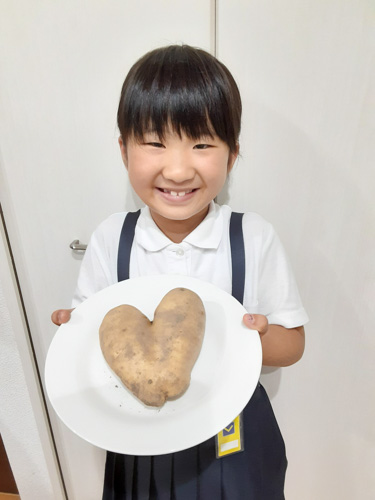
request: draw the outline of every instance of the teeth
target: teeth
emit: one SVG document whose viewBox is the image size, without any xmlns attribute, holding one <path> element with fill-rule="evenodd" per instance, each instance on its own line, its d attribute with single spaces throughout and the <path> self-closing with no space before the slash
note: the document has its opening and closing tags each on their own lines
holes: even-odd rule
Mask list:
<svg viewBox="0 0 375 500">
<path fill-rule="evenodd" d="M 178 192 L 172 191 L 165 189 L 163 189 L 163 192 L 166 193 L 170 194 L 177 197 L 177 196 L 182 197 L 186 195 L 187 194 L 191 193 L 193 191 L 192 189 L 185 191 Z"/>
</svg>

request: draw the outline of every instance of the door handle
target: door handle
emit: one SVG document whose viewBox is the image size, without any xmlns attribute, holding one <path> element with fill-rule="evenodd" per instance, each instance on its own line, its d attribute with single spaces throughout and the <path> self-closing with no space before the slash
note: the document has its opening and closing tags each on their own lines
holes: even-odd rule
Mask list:
<svg viewBox="0 0 375 500">
<path fill-rule="evenodd" d="M 70 248 L 74 251 L 85 251 L 87 247 L 87 244 L 83 244 L 77 239 L 78 240 L 74 240 L 70 245 Z"/>
</svg>

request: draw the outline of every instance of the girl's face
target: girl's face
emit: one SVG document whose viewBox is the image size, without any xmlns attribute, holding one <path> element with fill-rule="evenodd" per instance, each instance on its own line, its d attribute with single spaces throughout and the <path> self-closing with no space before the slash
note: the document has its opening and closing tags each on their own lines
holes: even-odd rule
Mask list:
<svg viewBox="0 0 375 500">
<path fill-rule="evenodd" d="M 156 134 L 150 133 L 146 134 L 140 143 L 132 139 L 127 141 L 126 145 L 119 139 L 123 160 L 128 171 L 130 183 L 137 194 L 150 209 L 153 218 L 161 230 L 169 237 L 178 226 L 181 233 L 189 234 L 206 216 L 209 204 L 221 190 L 228 174 L 234 164 L 237 154 L 230 153 L 228 145 L 216 137 L 202 137 L 198 140 L 191 139 L 184 134 L 180 137 L 176 132 L 168 132 L 162 142 Z"/>
</svg>

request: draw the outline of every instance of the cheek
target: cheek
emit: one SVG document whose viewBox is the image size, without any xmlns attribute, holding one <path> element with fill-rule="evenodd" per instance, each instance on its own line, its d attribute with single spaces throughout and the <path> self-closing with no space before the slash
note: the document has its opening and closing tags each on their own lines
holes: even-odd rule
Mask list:
<svg viewBox="0 0 375 500">
<path fill-rule="evenodd" d="M 206 170 L 208 182 L 213 185 L 211 186 L 221 187 L 224 185 L 228 175 L 228 166 L 226 161 L 222 160 L 213 164 L 210 169 Z"/>
<path fill-rule="evenodd" d="M 227 174 L 226 172 L 219 178 L 217 183 L 216 186 L 216 194 L 218 194 L 224 187 L 225 183 L 227 179 Z"/>
<path fill-rule="evenodd" d="M 142 185 L 147 183 L 150 178 L 150 174 L 151 170 L 146 162 L 140 158 L 136 155 L 131 156 L 129 155 L 127 168 L 128 172 L 129 179 L 132 184 Z"/>
<path fill-rule="evenodd" d="M 130 183 L 136 192 L 144 189 L 147 187 L 147 178 L 143 173 L 139 171 L 139 169 L 128 168 L 128 176 Z"/>
</svg>

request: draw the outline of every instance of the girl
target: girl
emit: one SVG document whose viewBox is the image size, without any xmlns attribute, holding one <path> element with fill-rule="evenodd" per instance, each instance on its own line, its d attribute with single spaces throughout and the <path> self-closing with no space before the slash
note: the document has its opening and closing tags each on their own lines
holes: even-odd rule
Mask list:
<svg viewBox="0 0 375 500">
<path fill-rule="evenodd" d="M 101 224 L 92 236 L 83 261 L 73 302 L 75 306 L 96 292 L 120 280 L 139 276 L 169 273 L 178 273 L 209 281 L 233 295 L 242 302 L 249 313 L 242 318 L 246 326 L 259 332 L 262 344 L 264 365 L 285 366 L 298 362 L 304 351 L 304 324 L 308 321 L 282 247 L 271 225 L 254 213 L 234 214 L 228 206 L 219 206 L 213 201 L 221 190 L 238 154 L 241 117 L 241 100 L 236 83 L 226 67 L 205 51 L 187 46 L 170 46 L 149 52 L 132 67 L 123 85 L 118 111 L 119 142 L 121 153 L 132 187 L 146 205 L 139 213 L 114 214 Z M 216 500 L 279 500 L 284 498 L 283 492 L 286 467 L 285 447 L 268 398 L 262 386 L 259 384 L 243 413 L 244 450 L 216 459 L 215 438 L 187 450 L 168 455 L 141 458 L 107 452 L 103 500 L 137 499 Z M 53 313 L 52 320 L 59 325 L 69 320 L 71 310 L 60 310 Z"/>
</svg>

